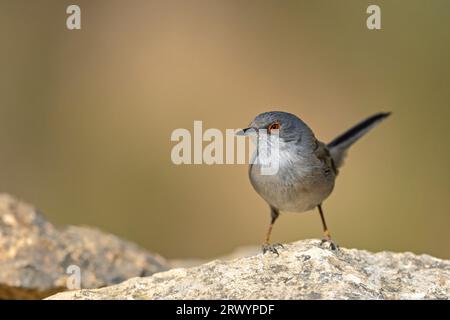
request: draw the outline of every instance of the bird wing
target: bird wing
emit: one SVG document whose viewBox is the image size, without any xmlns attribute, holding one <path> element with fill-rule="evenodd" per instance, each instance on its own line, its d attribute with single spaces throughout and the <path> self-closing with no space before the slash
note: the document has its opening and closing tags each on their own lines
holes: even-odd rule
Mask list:
<svg viewBox="0 0 450 320">
<path fill-rule="evenodd" d="M 337 175 L 338 173 L 337 167 L 335 166 L 334 161 L 326 144 L 317 140 L 316 141 L 316 145 L 314 151 L 315 156 L 322 162 L 325 164 L 325 169 L 326 171 L 333 170 L 334 174 Z"/>
</svg>

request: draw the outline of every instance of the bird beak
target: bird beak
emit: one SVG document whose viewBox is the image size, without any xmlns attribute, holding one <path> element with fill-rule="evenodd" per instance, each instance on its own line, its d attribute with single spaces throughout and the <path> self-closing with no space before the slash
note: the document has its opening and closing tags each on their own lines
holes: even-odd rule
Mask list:
<svg viewBox="0 0 450 320">
<path fill-rule="evenodd" d="M 258 131 L 255 128 L 251 127 L 247 128 L 246 128 L 239 131 L 235 133 L 238 136 L 248 136 L 253 135 Z"/>
</svg>

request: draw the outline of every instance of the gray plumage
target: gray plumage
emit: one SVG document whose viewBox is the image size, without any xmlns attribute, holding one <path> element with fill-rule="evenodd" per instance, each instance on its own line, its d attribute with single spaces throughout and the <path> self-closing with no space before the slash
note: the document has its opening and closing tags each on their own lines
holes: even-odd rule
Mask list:
<svg viewBox="0 0 450 320">
<path fill-rule="evenodd" d="M 268 130 L 270 137 L 270 130 L 274 124 L 279 131 L 279 151 L 277 156 L 279 161 L 279 167 L 277 173 L 270 175 L 261 174 L 261 165 L 269 161 L 263 157 L 275 157 L 275 153 L 264 155 L 259 152 L 259 145 L 254 155 L 255 159 L 249 170 L 249 177 L 252 185 L 256 191 L 270 206 L 272 219 L 263 250 L 277 252 L 275 248 L 268 243 L 273 224 L 281 211 L 296 212 L 304 212 L 318 207 L 321 215 L 326 240 L 333 244 L 323 216 L 321 205 L 324 200 L 330 195 L 333 190 L 336 177 L 349 147 L 371 129 L 387 117 L 391 113 L 381 113 L 373 115 L 342 134 L 328 144 L 318 141 L 312 131 L 303 121 L 293 114 L 275 111 L 277 112 L 266 112 L 259 115 L 250 123 L 250 127 L 240 132 L 245 135 L 252 135 L 259 130 Z"/>
<path fill-rule="evenodd" d="M 279 146 L 280 160 L 278 173 L 274 175 L 260 175 L 260 167 L 258 163 L 250 165 L 249 172 L 250 180 L 254 188 L 268 204 L 282 211 L 302 212 L 313 209 L 324 201 L 332 192 L 337 174 L 347 150 L 358 139 L 383 119 L 389 115 L 388 113 L 381 113 L 371 117 L 352 128 L 331 142 L 327 145 L 317 140 L 312 131 L 303 121 L 293 114 L 282 112 L 267 112 L 259 115 L 250 123 L 250 127 L 257 130 L 266 129 L 274 122 L 279 122 L 280 126 L 279 131 L 280 142 Z"/>
</svg>

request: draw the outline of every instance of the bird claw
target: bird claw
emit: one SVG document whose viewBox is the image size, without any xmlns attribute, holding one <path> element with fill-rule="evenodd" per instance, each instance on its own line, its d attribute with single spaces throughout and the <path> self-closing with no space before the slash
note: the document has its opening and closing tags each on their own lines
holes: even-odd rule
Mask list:
<svg viewBox="0 0 450 320">
<path fill-rule="evenodd" d="M 284 248 L 284 247 L 281 243 L 277 243 L 273 244 L 266 243 L 262 245 L 262 251 L 264 255 L 266 252 L 270 252 L 276 254 L 278 257 L 279 255 L 278 248 Z"/>
<path fill-rule="evenodd" d="M 326 245 L 327 247 L 333 251 L 335 251 L 339 250 L 339 246 L 333 241 L 332 242 L 331 238 L 325 238 L 321 240 L 320 246 L 322 247 Z"/>
</svg>

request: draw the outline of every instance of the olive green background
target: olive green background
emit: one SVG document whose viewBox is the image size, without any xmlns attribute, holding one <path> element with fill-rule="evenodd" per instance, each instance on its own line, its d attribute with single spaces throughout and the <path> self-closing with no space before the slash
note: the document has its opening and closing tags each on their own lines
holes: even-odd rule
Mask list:
<svg viewBox="0 0 450 320">
<path fill-rule="evenodd" d="M 450 259 L 449 137 L 450 113 L 450 2 L 446 0 L 420 1 L 266 1 L 260 0 L 114 1 L 110 0 L 76 1 L 82 11 L 82 31 L 66 30 L 66 8 L 72 1 L 48 1 L 0 0 L 0 191 L 11 193 L 40 207 L 53 223 L 92 225 L 134 241 L 167 257 L 209 257 L 225 253 L 240 245 L 261 244 L 269 219 L 268 207 L 250 187 L 246 165 L 176 166 L 170 162 L 171 134 L 175 128 L 192 128 L 194 120 L 204 120 L 204 128 L 239 128 L 249 123 L 256 114 L 270 110 L 283 110 L 297 114 L 313 128 L 318 138 L 327 141 L 368 115 L 380 111 L 392 111 L 393 115 L 354 146 L 338 178 L 335 191 L 323 205 L 331 231 L 340 246 L 379 250 L 412 251 Z M 322 237 L 320 220 L 316 211 L 302 214 L 283 214 L 274 228 L 273 241 L 280 242 Z M 369 4 L 379 4 L 382 15 L 382 31 L 371 31 L 366 28 L 366 9 Z"/>
</svg>

